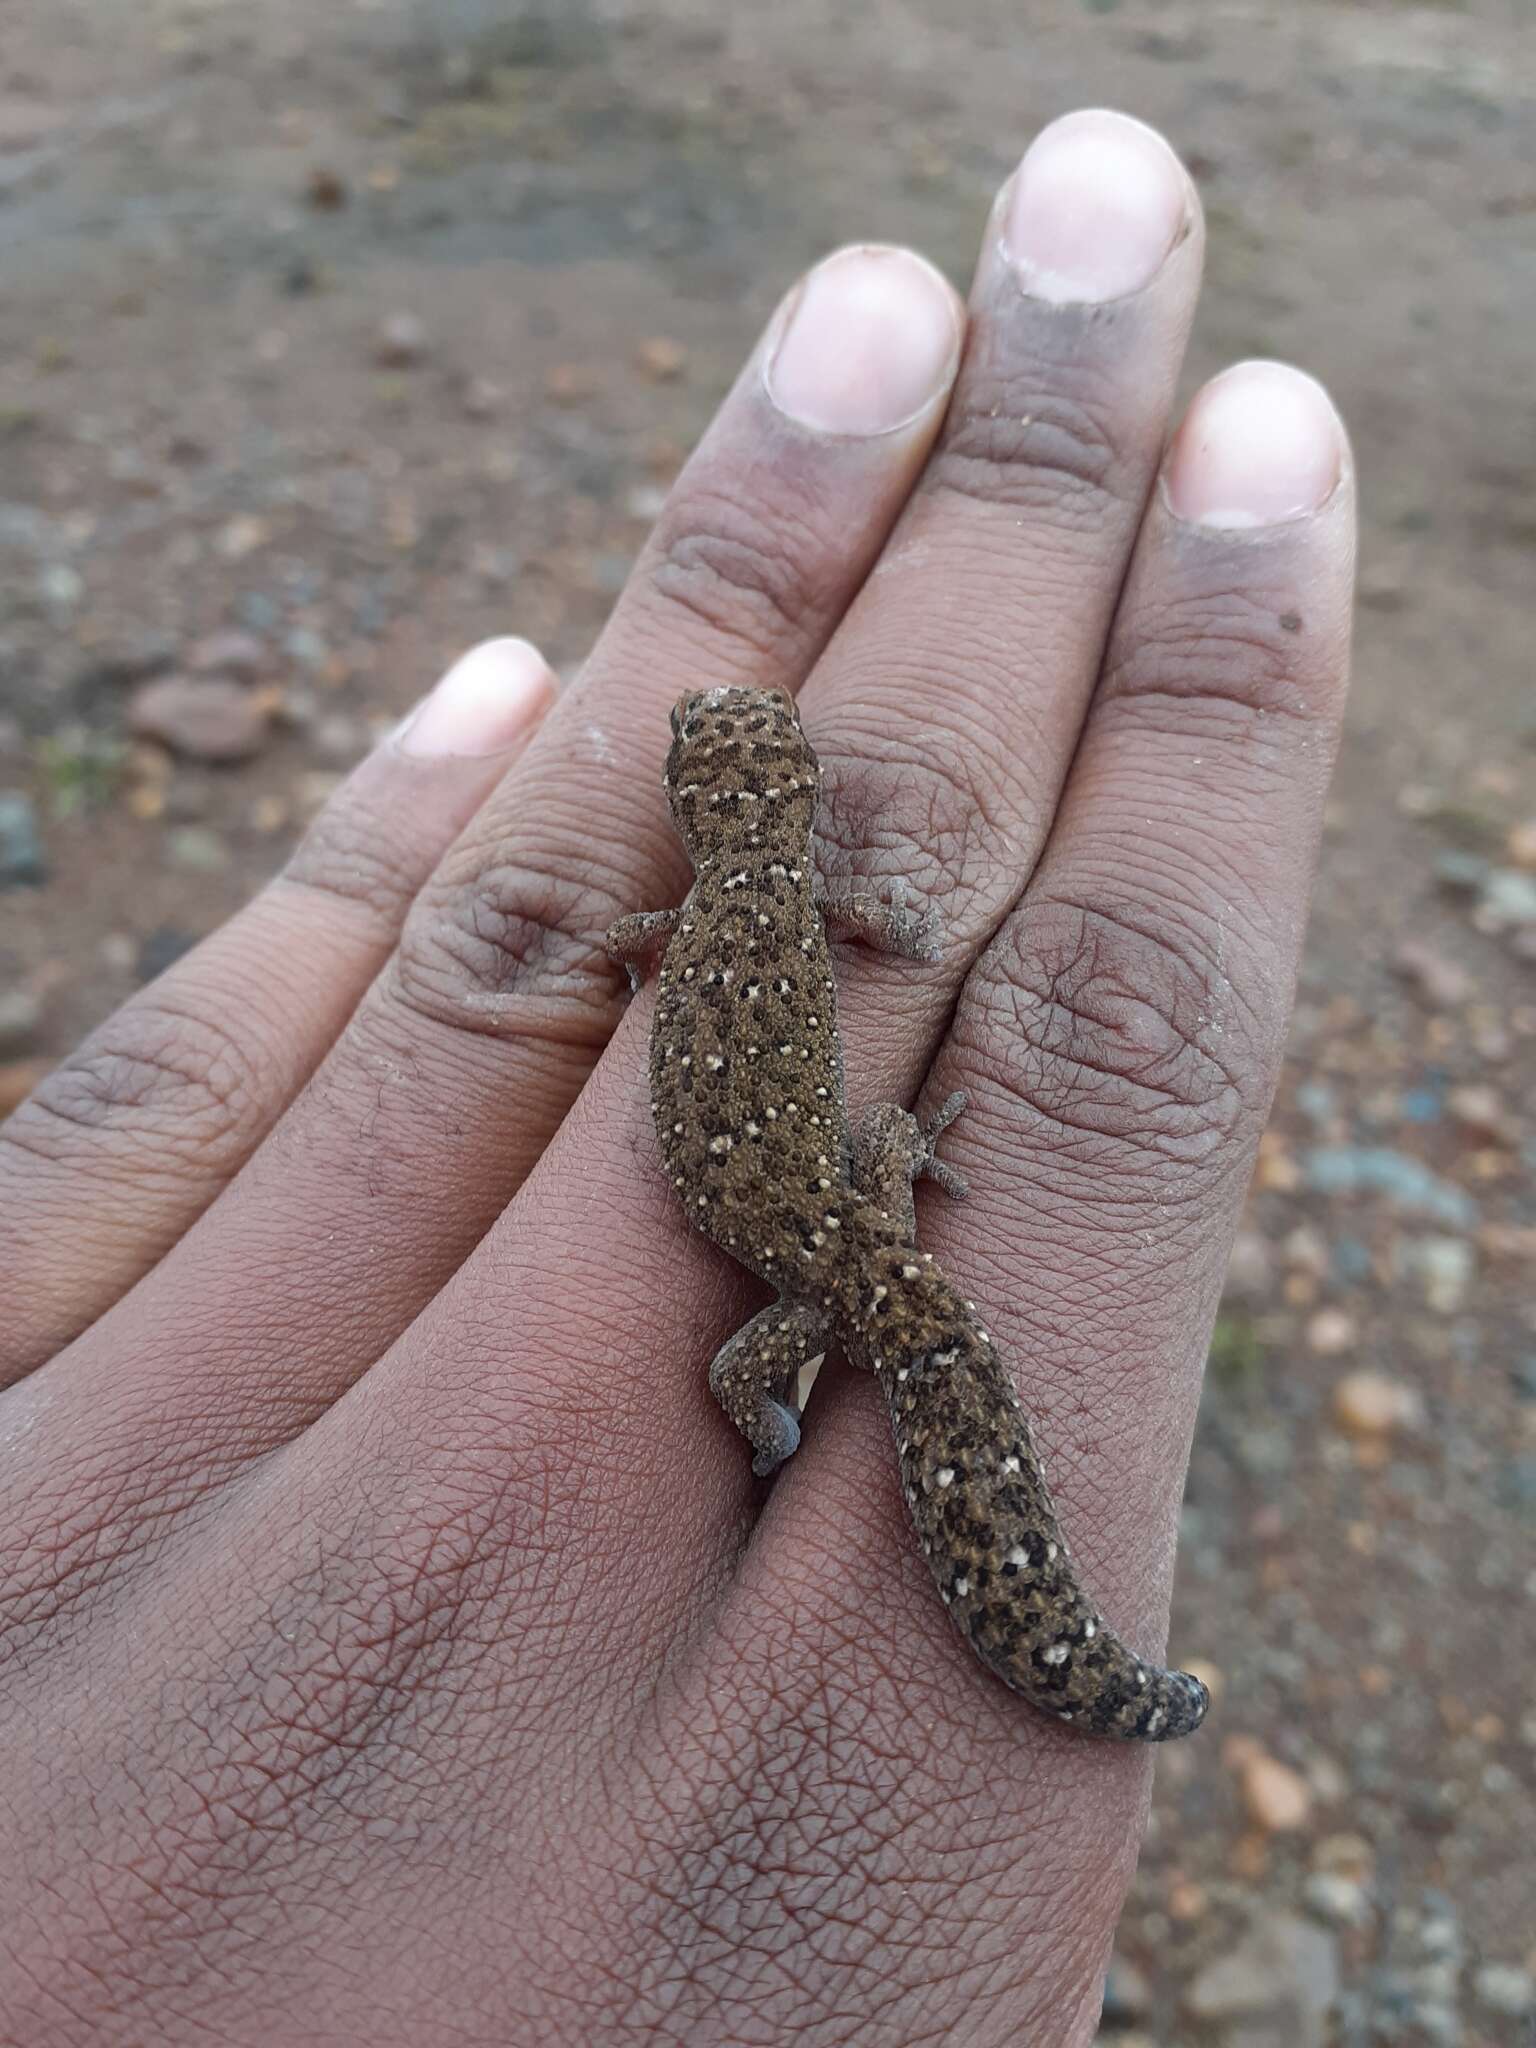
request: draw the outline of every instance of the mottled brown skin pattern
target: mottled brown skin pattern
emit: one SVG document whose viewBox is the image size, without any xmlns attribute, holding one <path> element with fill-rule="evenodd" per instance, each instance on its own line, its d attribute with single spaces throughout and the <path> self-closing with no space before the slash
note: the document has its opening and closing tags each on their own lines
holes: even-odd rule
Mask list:
<svg viewBox="0 0 1536 2048">
<path fill-rule="evenodd" d="M 665 784 L 676 823 L 693 860 L 696 881 L 683 908 L 622 919 L 609 934 L 609 951 L 631 966 L 666 943 L 651 1044 L 652 1107 L 667 1171 L 694 1224 L 778 1290 L 778 1298 L 720 1350 L 709 1375 L 719 1401 L 754 1447 L 756 1471 L 769 1472 L 798 1446 L 795 1382 L 805 1362 L 837 1342 L 852 1363 L 875 1372 L 890 1408 L 908 1508 L 945 1605 L 984 1663 L 1040 1709 L 1088 1733 L 1162 1741 L 1197 1728 L 1210 1702 L 1199 1679 L 1142 1661 L 1107 1627 L 1077 1581 L 1025 1415 L 979 1315 L 916 1244 L 911 1182 L 926 1173 L 959 1194 L 964 1184 L 934 1156 L 933 1140 L 964 1104 L 954 1096 L 924 1130 L 905 1110 L 887 1106 L 849 1127 L 824 914 L 812 874 L 811 837 L 821 773 L 791 700 L 782 694 L 719 689 L 685 697 L 674 710 Z M 905 911 L 855 902 L 829 914 L 836 923 L 899 951 L 920 952 L 922 937 Z"/>
</svg>

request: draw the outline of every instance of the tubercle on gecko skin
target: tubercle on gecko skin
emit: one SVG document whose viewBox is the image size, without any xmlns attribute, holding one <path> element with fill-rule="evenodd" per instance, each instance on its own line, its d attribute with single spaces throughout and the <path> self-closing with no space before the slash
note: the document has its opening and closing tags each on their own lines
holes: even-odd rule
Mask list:
<svg viewBox="0 0 1536 2048">
<path fill-rule="evenodd" d="M 1108 1626 L 1079 1584 L 1014 1382 L 978 1314 L 916 1243 L 911 1183 L 924 1173 L 961 1192 L 958 1176 L 935 1157 L 933 1139 L 958 1110 L 952 1100 L 926 1130 L 902 1108 L 876 1108 L 850 1128 L 828 942 L 811 856 L 821 769 L 787 693 L 723 689 L 686 695 L 674 709 L 665 788 L 696 877 L 682 908 L 624 918 L 609 932 L 609 952 L 631 968 L 664 945 L 650 1054 L 652 1110 L 666 1170 L 694 1225 L 777 1289 L 778 1298 L 723 1347 L 710 1368 L 711 1387 L 768 1472 L 796 1449 L 800 1432 L 792 1394 L 801 1364 L 832 1341 L 876 1377 L 888 1402 L 907 1509 L 947 1610 L 982 1661 L 1041 1711 L 1086 1733 L 1157 1742 L 1189 1733 L 1203 1721 L 1210 1699 L 1198 1678 L 1139 1659 Z M 856 895 L 832 906 L 840 925 L 891 951 L 916 952 L 915 920 L 903 908 Z"/>
</svg>

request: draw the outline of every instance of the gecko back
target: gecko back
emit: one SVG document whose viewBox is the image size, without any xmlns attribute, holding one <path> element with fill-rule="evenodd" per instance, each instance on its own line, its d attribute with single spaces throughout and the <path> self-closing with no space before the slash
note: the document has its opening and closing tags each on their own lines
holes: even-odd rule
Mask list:
<svg viewBox="0 0 1536 2048">
<path fill-rule="evenodd" d="M 871 1111 L 850 1137 L 831 966 L 809 863 L 820 768 L 786 694 L 725 689 L 691 694 L 676 707 L 665 783 L 674 818 L 694 863 L 695 883 L 681 910 L 642 914 L 613 928 L 609 948 L 626 960 L 658 931 L 669 932 L 651 1042 L 652 1107 L 667 1169 L 693 1223 L 777 1287 L 778 1297 L 719 1352 L 710 1383 L 767 1472 L 795 1450 L 801 1434 L 791 1391 L 801 1364 L 836 1339 L 852 1363 L 875 1372 L 891 1411 L 905 1499 L 943 1601 L 982 1661 L 1041 1710 L 1088 1733 L 1156 1742 L 1192 1732 L 1210 1703 L 1200 1680 L 1141 1660 L 1105 1623 L 1077 1580 L 1025 1414 L 978 1314 L 915 1243 L 912 1179 L 924 1173 L 961 1192 L 959 1176 L 934 1157 L 933 1140 L 965 1100 L 956 1095 L 925 1128 L 898 1107 Z"/>
</svg>

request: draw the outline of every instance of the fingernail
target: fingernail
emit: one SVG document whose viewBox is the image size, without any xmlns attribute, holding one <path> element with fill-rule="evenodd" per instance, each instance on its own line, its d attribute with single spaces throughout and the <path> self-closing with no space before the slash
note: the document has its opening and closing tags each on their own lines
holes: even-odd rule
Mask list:
<svg viewBox="0 0 1536 2048">
<path fill-rule="evenodd" d="M 403 753 L 420 758 L 482 757 L 507 749 L 537 723 L 554 699 L 554 680 L 542 657 L 528 641 L 507 636 L 483 642 L 470 649 L 445 674 L 403 726 L 396 741 Z"/>
<path fill-rule="evenodd" d="M 1055 304 L 1109 301 L 1141 289 L 1156 274 L 1188 219 L 1191 194 L 1187 177 L 1172 149 L 1156 131 L 1128 117 L 1106 110 L 1085 110 L 1065 116 L 1042 131 L 1024 157 L 1013 181 L 1003 232 L 1005 248 L 1027 293 Z"/>
<path fill-rule="evenodd" d="M 1323 505 L 1338 485 L 1346 445 L 1342 425 L 1326 390 L 1310 376 L 1281 362 L 1255 361 L 1239 364 L 1205 385 L 1196 395 L 1178 431 L 1164 466 L 1164 490 L 1173 512 L 1181 519 L 1218 529 L 1255 528 L 1310 514 Z"/>
<path fill-rule="evenodd" d="M 830 433 L 866 436 L 889 432 L 917 418 L 947 389 L 959 358 L 961 323 L 955 295 L 940 274 L 920 257 L 901 248 L 862 246 L 835 252 L 807 276 L 790 306 L 764 371 L 767 391 L 778 408 L 807 427 Z"/>
</svg>

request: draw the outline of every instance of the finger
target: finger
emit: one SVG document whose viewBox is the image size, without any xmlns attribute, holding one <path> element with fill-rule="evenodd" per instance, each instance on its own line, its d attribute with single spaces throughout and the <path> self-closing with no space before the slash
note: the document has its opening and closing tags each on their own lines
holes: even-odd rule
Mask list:
<svg viewBox="0 0 1536 2048">
<path fill-rule="evenodd" d="M 52 1073 L 0 1131 L 0 1267 L 9 1277 L 6 1324 L 0 1334 L 0 1386 L 38 1365 L 100 1315 L 161 1258 L 247 1161 L 324 1056 L 393 947 L 414 891 L 537 726 L 553 699 L 553 678 L 526 641 L 485 642 L 454 665 L 403 732 L 381 744 L 326 806 L 285 869 L 250 905 L 121 1008 Z"/>
<path fill-rule="evenodd" d="M 1326 396 L 1299 373 L 1262 364 L 1234 371 L 1199 394 L 1175 442 L 1120 605 L 1109 658 L 1048 846 L 1026 897 L 968 978 L 931 1090 L 968 1089 L 970 1109 L 944 1144 L 973 1186 L 964 1211 L 926 1210 L 921 1239 L 979 1304 L 1031 1412 L 1081 1574 L 1121 1633 L 1149 1656 L 1163 1643 L 1177 1506 L 1204 1356 L 1225 1262 L 1277 1070 L 1347 675 L 1354 509 L 1347 444 Z M 1145 1759 L 1090 1743 L 1018 1708 L 951 1631 L 906 1528 L 885 1419 L 867 1382 L 841 1381 L 776 1490 L 724 1626 L 719 1659 L 749 1687 L 833 1661 L 882 1733 L 896 1725 L 916 1685 L 944 1728 L 960 1811 L 990 1770 L 1003 1835 L 1035 1829 L 1035 1897 L 1051 1902 L 1024 1956 L 1083 1952 L 1086 1928 L 1112 1925 L 1145 1790 Z M 1053 1751 L 1043 1778 L 1030 1760 Z"/>
<path fill-rule="evenodd" d="M 793 294 L 683 475 L 597 649 L 530 754 L 476 816 L 415 902 L 394 957 L 308 1089 L 214 1211 L 67 1359 L 68 1400 L 97 1437 L 117 1426 L 140 1485 L 154 1485 L 144 1434 L 186 1455 L 185 1413 L 195 1411 L 228 1460 L 251 1455 L 295 1433 L 391 1342 L 485 1232 L 560 1122 L 614 1024 L 622 979 L 602 950 L 602 932 L 618 913 L 678 900 L 687 884 L 658 789 L 667 708 L 689 681 L 797 685 L 868 569 L 933 440 L 958 358 L 962 313 L 954 293 L 925 262 L 902 251 L 851 250 L 829 259 Z M 226 1359 L 208 1356 L 205 1302 L 216 1291 L 240 1340 Z"/>
</svg>

